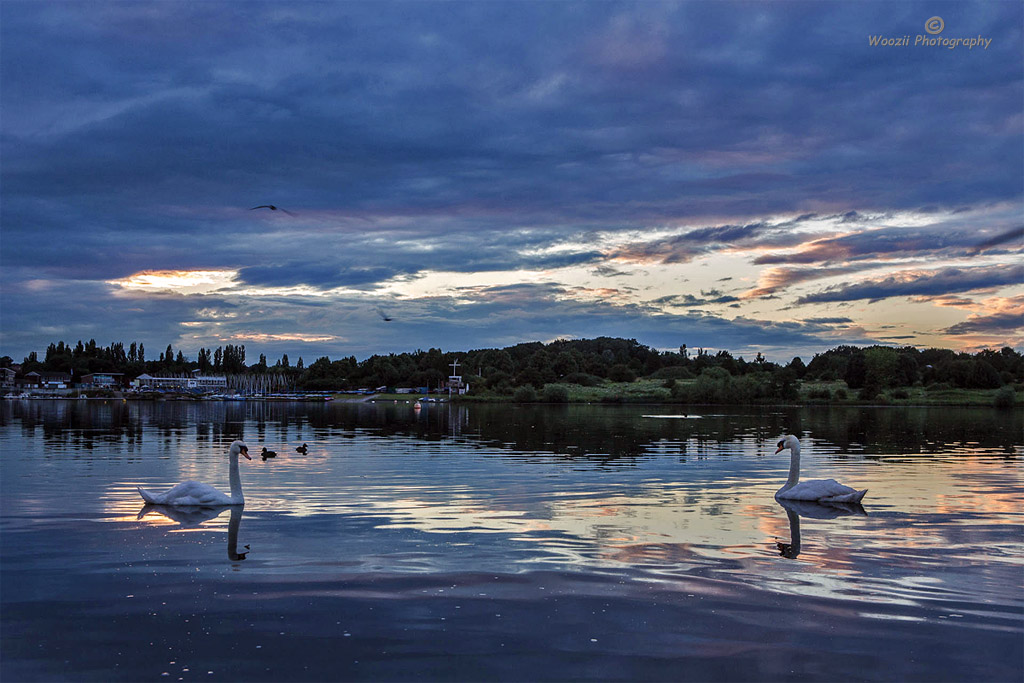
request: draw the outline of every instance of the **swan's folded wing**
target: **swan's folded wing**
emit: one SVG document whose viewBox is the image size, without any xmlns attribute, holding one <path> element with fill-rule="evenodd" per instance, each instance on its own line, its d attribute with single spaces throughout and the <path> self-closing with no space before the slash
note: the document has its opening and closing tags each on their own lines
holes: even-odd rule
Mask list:
<svg viewBox="0 0 1024 683">
<path fill-rule="evenodd" d="M 816 480 L 801 482 L 789 489 L 779 493 L 777 497 L 787 499 L 811 501 L 824 501 L 833 500 L 837 502 L 856 502 L 861 499 L 866 491 L 857 491 L 832 479 L 826 480 Z"/>
<path fill-rule="evenodd" d="M 146 502 L 154 504 L 177 506 L 185 507 L 189 506 L 202 507 L 209 507 L 232 504 L 232 500 L 226 495 L 209 485 L 193 481 L 188 481 L 178 484 L 166 492 L 159 494 L 154 494 L 139 487 L 140 494 Z"/>
</svg>

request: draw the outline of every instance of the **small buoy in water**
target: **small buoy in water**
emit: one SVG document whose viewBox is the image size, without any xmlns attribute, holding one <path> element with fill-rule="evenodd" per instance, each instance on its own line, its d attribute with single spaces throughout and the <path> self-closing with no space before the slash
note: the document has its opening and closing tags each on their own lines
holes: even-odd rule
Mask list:
<svg viewBox="0 0 1024 683">
<path fill-rule="evenodd" d="M 420 403 L 418 401 L 413 406 L 415 411 L 421 410 L 422 407 Z"/>
</svg>

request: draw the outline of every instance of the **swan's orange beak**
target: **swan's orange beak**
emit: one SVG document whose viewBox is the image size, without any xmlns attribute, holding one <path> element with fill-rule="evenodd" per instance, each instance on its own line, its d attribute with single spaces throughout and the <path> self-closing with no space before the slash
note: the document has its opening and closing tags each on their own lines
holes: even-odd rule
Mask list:
<svg viewBox="0 0 1024 683">
<path fill-rule="evenodd" d="M 775 454 L 777 454 L 784 450 L 785 450 L 786 447 L 782 445 L 780 445 L 775 452 Z"/>
<path fill-rule="evenodd" d="M 240 452 L 243 456 L 250 460 L 252 459 L 250 455 L 249 456 L 247 447 L 243 446 L 242 448 L 241 446 Z"/>
</svg>

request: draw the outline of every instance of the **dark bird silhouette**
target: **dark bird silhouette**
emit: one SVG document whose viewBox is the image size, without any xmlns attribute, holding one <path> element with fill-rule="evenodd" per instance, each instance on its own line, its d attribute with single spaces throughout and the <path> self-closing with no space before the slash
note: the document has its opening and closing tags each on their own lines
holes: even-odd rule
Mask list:
<svg viewBox="0 0 1024 683">
<path fill-rule="evenodd" d="M 377 311 L 383 321 L 388 322 L 392 321 L 394 319 L 382 310 L 383 309 L 378 308 Z"/>
<path fill-rule="evenodd" d="M 296 452 L 303 454 L 306 454 L 308 450 L 306 443 L 303 443 L 302 446 L 295 448 Z"/>
<path fill-rule="evenodd" d="M 258 205 L 260 206 L 253 207 L 249 210 L 254 210 L 266 208 L 272 211 L 280 211 L 291 216 L 295 216 L 295 214 L 287 210 L 277 206 L 273 205 Z"/>
<path fill-rule="evenodd" d="M 269 458 L 273 458 L 277 456 L 277 452 L 268 450 L 265 446 L 262 449 L 261 455 L 264 461 Z"/>
</svg>

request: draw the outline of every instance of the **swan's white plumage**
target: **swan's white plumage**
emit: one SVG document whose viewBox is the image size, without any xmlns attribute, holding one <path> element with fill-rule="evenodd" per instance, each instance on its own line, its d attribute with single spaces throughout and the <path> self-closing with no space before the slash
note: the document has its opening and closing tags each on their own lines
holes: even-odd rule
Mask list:
<svg viewBox="0 0 1024 683">
<path fill-rule="evenodd" d="M 791 465 L 789 478 L 786 484 L 774 495 L 778 499 L 812 501 L 827 503 L 859 503 L 868 490 L 857 490 L 839 483 L 833 479 L 799 482 L 800 455 L 801 449 L 799 440 L 794 435 L 787 435 L 778 445 L 777 453 L 788 448 L 791 452 Z"/>
<path fill-rule="evenodd" d="M 804 482 L 785 490 L 780 490 L 777 494 L 778 498 L 793 500 L 828 502 L 860 502 L 867 490 L 858 491 L 848 486 L 841 484 L 833 479 L 826 480 L 816 480 Z"/>
<path fill-rule="evenodd" d="M 162 505 L 207 507 L 237 504 L 243 504 L 244 500 L 236 500 L 209 485 L 193 481 L 185 481 L 165 492 L 156 494 L 139 487 L 139 492 L 146 503 Z"/>
<path fill-rule="evenodd" d="M 138 486 L 138 491 L 146 503 L 157 505 L 207 507 L 230 505 L 243 505 L 244 501 L 238 469 L 238 458 L 240 454 L 251 460 L 245 442 L 236 440 L 231 444 L 229 452 L 230 464 L 230 480 L 231 494 L 227 495 L 209 485 L 193 481 L 185 481 L 162 493 L 154 493 Z"/>
</svg>

